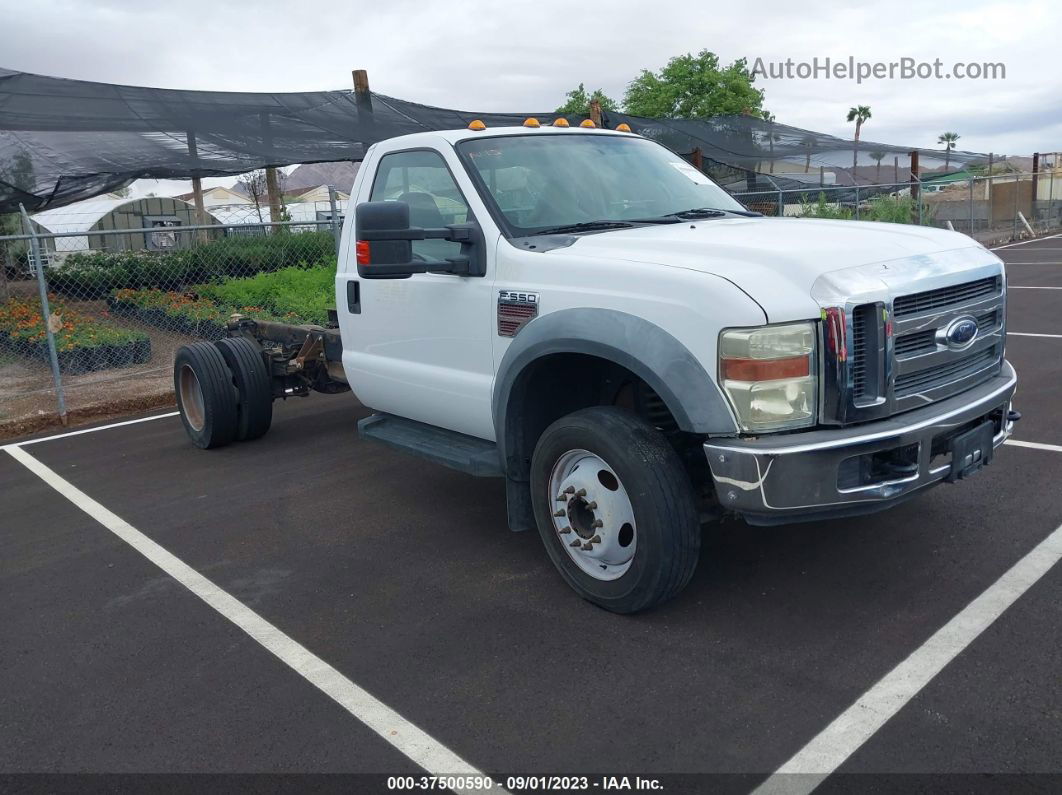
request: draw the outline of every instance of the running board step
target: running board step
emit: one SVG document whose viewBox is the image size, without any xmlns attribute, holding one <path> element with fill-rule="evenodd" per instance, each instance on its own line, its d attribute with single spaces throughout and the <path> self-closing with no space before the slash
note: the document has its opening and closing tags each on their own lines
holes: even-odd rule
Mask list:
<svg viewBox="0 0 1062 795">
<path fill-rule="evenodd" d="M 408 419 L 386 414 L 375 414 L 358 422 L 358 430 L 361 437 L 381 442 L 389 446 L 462 472 L 481 477 L 501 477 L 503 473 L 496 444 L 473 437 Z"/>
</svg>

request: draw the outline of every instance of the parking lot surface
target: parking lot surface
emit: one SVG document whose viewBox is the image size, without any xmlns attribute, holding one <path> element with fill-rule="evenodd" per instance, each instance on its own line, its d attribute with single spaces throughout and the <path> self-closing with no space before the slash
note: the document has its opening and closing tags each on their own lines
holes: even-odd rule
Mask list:
<svg viewBox="0 0 1062 795">
<path fill-rule="evenodd" d="M 761 783 L 1062 525 L 1062 289 L 1012 289 L 1007 356 L 1019 373 L 1017 440 L 1040 447 L 1007 444 L 979 476 L 868 518 L 772 528 L 754 528 L 736 520 L 706 527 L 701 564 L 685 593 L 660 609 L 632 617 L 611 615 L 577 599 L 553 570 L 536 534 L 508 532 L 502 483 L 465 476 L 358 439 L 355 421 L 368 413 L 349 395 L 317 396 L 276 405 L 273 429 L 264 439 L 208 452 L 192 448 L 174 416 L 28 444 L 20 449 L 228 594 L 271 626 L 478 770 L 498 774 L 745 774 L 713 781 L 716 788 L 745 792 Z M 0 583 L 0 772 L 323 772 L 419 774 L 415 758 L 181 583 L 11 455 L 0 455 L 0 522 L 4 526 Z M 922 774 L 971 785 L 961 774 L 1041 774 L 978 785 L 1053 789 L 1062 777 L 1062 568 L 1051 566 L 850 756 L 821 790 L 842 789 L 855 773 Z M 1062 287 L 1062 237 L 1001 249 L 1012 288 Z M 673 782 L 704 792 L 707 779 Z"/>
</svg>

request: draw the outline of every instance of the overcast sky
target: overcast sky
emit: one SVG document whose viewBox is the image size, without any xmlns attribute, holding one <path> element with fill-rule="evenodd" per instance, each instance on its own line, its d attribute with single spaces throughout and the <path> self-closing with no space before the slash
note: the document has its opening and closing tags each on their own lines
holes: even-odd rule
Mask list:
<svg viewBox="0 0 1062 795">
<path fill-rule="evenodd" d="M 1004 3 L 973 0 L 944 4 L 895 0 L 888 4 L 760 0 L 754 3 L 573 2 L 569 0 L 476 0 L 301 3 L 290 0 L 171 0 L 0 0 L 0 66 L 55 76 L 160 87 L 274 92 L 350 87 L 350 69 L 367 68 L 373 90 L 417 102 L 482 111 L 553 109 L 579 81 L 621 99 L 626 84 L 643 68 L 658 69 L 673 55 L 709 48 L 727 62 L 740 57 L 769 61 L 825 59 L 891 62 L 907 57 L 922 61 L 941 59 L 947 72 L 955 62 L 1003 63 L 1007 77 L 994 80 L 756 80 L 766 93 L 765 106 L 783 123 L 849 137 L 853 128 L 843 118 L 853 104 L 870 104 L 874 116 L 864 127 L 864 139 L 908 146 L 934 147 L 941 131 L 959 132 L 959 150 L 1016 154 L 1062 149 L 1062 94 L 1059 90 L 1059 33 L 1062 29 L 1062 3 L 1040 0 Z"/>
</svg>

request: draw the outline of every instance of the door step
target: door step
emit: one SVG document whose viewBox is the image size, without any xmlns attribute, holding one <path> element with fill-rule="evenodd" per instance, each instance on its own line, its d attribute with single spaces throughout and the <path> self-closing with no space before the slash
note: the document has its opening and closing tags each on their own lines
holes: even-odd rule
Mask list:
<svg viewBox="0 0 1062 795">
<path fill-rule="evenodd" d="M 456 470 L 480 477 L 501 477 L 503 473 L 496 444 L 470 436 L 408 419 L 381 413 L 363 419 L 358 422 L 359 435 L 364 437 Z"/>
</svg>

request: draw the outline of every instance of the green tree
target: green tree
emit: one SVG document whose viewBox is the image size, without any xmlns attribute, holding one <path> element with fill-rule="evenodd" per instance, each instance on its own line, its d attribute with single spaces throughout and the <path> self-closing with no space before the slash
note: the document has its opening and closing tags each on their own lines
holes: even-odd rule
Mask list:
<svg viewBox="0 0 1062 795">
<path fill-rule="evenodd" d="M 32 193 L 35 186 L 35 178 L 32 160 L 26 151 L 21 151 L 6 163 L 0 163 L 0 183 L 25 193 Z M 23 242 L 0 243 L 0 297 L 6 297 L 8 289 L 6 275 L 9 270 L 13 271 L 17 270 L 17 259 L 24 254 L 27 245 Z M 0 215 L 0 236 L 21 234 L 23 231 L 19 212 Z M 9 192 L 0 187 L 0 195 Z"/>
<path fill-rule="evenodd" d="M 609 97 L 599 88 L 590 93 L 586 91 L 584 84 L 580 83 L 578 87 L 566 93 L 566 102 L 556 109 L 556 113 L 564 115 L 573 115 L 590 116 L 590 103 L 594 100 L 598 101 L 603 111 L 618 111 L 618 105 L 615 100 Z"/>
<path fill-rule="evenodd" d="M 959 133 L 951 132 L 943 132 L 938 139 L 938 144 L 945 144 L 945 165 L 944 170 L 947 171 L 950 165 L 950 153 L 955 147 L 956 143 L 960 137 Z"/>
<path fill-rule="evenodd" d="M 645 70 L 628 85 L 624 99 L 625 111 L 637 116 L 692 118 L 742 114 L 761 115 L 764 93 L 753 86 L 754 78 L 747 66 L 746 59 L 739 59 L 724 67 L 716 54 L 703 49 L 698 55 L 687 54 L 674 57 L 658 72 Z"/>
<path fill-rule="evenodd" d="M 871 110 L 869 106 L 863 105 L 851 107 L 846 118 L 848 122 L 855 122 L 856 126 L 855 129 L 853 153 L 853 171 L 854 173 L 857 166 L 859 140 L 862 126 L 867 120 L 871 118 Z M 853 181 L 856 175 L 853 173 Z"/>
</svg>

